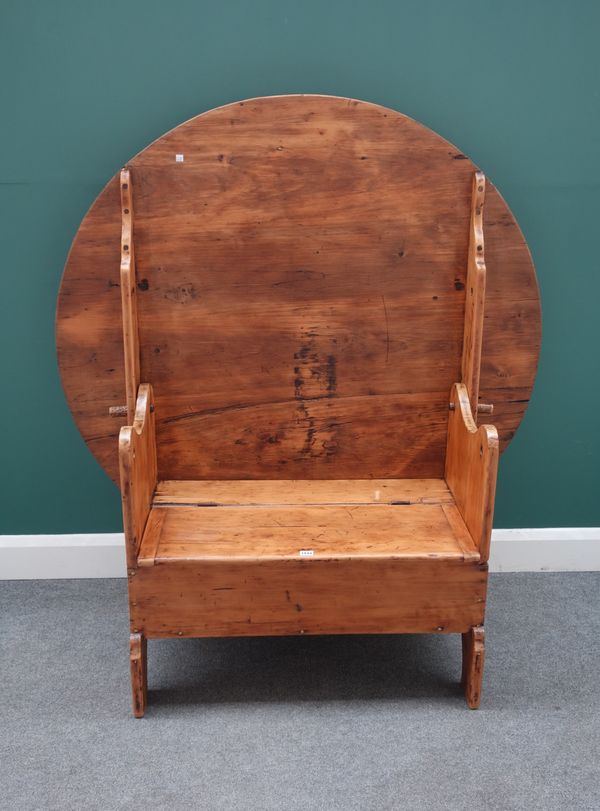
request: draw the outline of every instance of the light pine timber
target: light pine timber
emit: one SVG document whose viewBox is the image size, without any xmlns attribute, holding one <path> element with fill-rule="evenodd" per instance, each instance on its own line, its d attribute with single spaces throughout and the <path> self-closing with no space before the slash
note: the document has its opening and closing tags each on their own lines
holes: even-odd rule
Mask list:
<svg viewBox="0 0 600 811">
<path fill-rule="evenodd" d="M 413 503 L 429 504 L 452 503 L 453 499 L 444 480 L 438 479 L 373 479 L 347 480 L 263 480 L 225 481 L 162 481 L 158 483 L 153 501 L 154 505 L 252 505 L 333 505 Z"/>
<path fill-rule="evenodd" d="M 483 213 L 486 179 L 482 172 L 476 172 L 473 177 L 466 286 L 463 344 L 461 368 L 462 380 L 468 392 L 473 418 L 477 419 L 479 399 L 479 392 L 486 289 L 486 271 L 484 249 Z"/>
<path fill-rule="evenodd" d="M 136 402 L 140 380 L 140 354 L 137 307 L 135 258 L 133 224 L 133 200 L 131 174 L 125 167 L 120 174 L 121 210 L 121 254 L 120 277 L 124 358 L 125 388 L 127 402 L 127 412 L 129 423 L 133 422 Z"/>
<path fill-rule="evenodd" d="M 138 569 L 134 577 L 130 575 L 131 623 L 149 638 L 243 636 L 305 634 L 392 633 L 462 633 L 483 622 L 487 584 L 487 564 L 459 559 L 387 558 L 368 557 L 325 560 L 311 558 L 271 560 L 206 560 L 164 563 Z"/>
<path fill-rule="evenodd" d="M 453 407 L 449 413 L 446 461 L 446 480 L 462 518 L 470 533 L 483 561 L 487 561 L 489 557 L 499 454 L 498 435 L 494 426 L 484 425 L 477 427 L 471 413 L 468 392 L 464 384 L 455 384 L 452 389 L 450 403 Z"/>
<path fill-rule="evenodd" d="M 139 389 L 133 424 L 122 428 L 119 437 L 119 453 L 122 501 L 127 561 L 128 568 L 135 568 L 141 542 L 151 508 L 153 495 L 156 485 L 156 474 L 157 464 L 152 387 L 148 384 L 142 384 Z"/>
<path fill-rule="evenodd" d="M 397 506 L 372 504 L 341 506 L 236 506 L 213 508 L 183 507 L 174 508 L 156 507 L 152 510 L 139 554 L 139 565 L 199 560 L 226 562 L 231 561 L 295 560 L 301 557 L 301 550 L 310 550 L 314 559 L 325 560 L 380 557 L 388 560 L 418 557 L 426 559 L 453 559 L 479 561 L 480 556 L 456 508 L 451 505 L 413 505 Z"/>
</svg>

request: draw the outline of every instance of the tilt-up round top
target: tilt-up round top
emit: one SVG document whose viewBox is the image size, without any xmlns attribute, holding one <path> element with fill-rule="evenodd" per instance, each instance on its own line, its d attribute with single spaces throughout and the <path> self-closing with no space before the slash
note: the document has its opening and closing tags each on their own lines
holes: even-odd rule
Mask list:
<svg viewBox="0 0 600 811">
<path fill-rule="evenodd" d="M 251 99 L 206 112 L 168 132 L 128 162 L 133 196 L 141 381 L 153 384 L 160 479 L 327 479 L 443 476 L 449 391 L 460 378 L 473 163 L 439 135 L 402 114 L 371 103 L 336 97 L 300 95 Z M 91 451 L 110 476 L 118 478 L 117 435 L 123 420 L 109 416 L 109 407 L 126 403 L 119 286 L 121 211 L 118 172 L 95 200 L 75 236 L 63 277 L 57 309 L 57 347 L 63 386 L 76 423 Z M 540 303 L 534 268 L 524 238 L 504 200 L 488 180 L 485 194 L 484 225 L 487 277 L 480 401 L 495 406 L 492 418 L 504 448 L 521 422 L 534 382 L 540 343 Z"/>
</svg>

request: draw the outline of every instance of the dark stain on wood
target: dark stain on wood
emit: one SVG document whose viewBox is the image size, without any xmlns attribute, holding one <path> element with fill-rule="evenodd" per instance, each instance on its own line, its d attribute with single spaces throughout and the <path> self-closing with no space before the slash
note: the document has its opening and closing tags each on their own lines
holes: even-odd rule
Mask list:
<svg viewBox="0 0 600 811">
<path fill-rule="evenodd" d="M 183 304 L 186 304 L 197 297 L 198 293 L 193 284 L 188 283 L 176 287 L 168 288 L 164 294 L 165 299 Z"/>
<path fill-rule="evenodd" d="M 335 394 L 337 385 L 336 372 L 336 359 L 334 355 L 330 354 L 327 357 L 326 371 L 327 391 L 329 396 L 333 397 Z"/>
<path fill-rule="evenodd" d="M 297 459 L 330 459 L 335 455 L 338 445 L 336 434 L 339 422 L 335 420 L 325 420 L 321 417 L 317 418 L 311 411 L 311 401 L 335 398 L 337 389 L 337 360 L 333 350 L 336 348 L 337 338 L 323 338 L 314 327 L 309 327 L 302 331 L 300 348 L 294 355 L 294 398 L 298 401 L 297 410 L 297 423 L 303 432 L 304 438 Z"/>
<path fill-rule="evenodd" d="M 273 445 L 277 445 L 281 443 L 285 437 L 285 431 L 281 430 L 275 432 L 262 431 L 257 434 L 258 452 Z M 245 444 L 237 440 L 235 444 Z"/>
<path fill-rule="evenodd" d="M 320 352 L 318 344 L 319 332 L 312 328 L 303 333 L 303 342 L 300 348 L 294 355 L 294 394 L 296 399 L 313 399 L 319 397 L 332 397 L 336 394 L 337 385 L 336 358 L 331 349 L 337 343 L 336 339 L 327 339 L 328 346 L 326 352 Z"/>
</svg>

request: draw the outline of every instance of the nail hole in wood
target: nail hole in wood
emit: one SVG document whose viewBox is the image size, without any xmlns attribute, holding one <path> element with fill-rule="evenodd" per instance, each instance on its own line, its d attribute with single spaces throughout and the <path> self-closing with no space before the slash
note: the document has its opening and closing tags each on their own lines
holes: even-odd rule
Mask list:
<svg viewBox="0 0 600 811">
<path fill-rule="evenodd" d="M 129 214 L 129 209 L 125 208 L 124 210 L 124 214 Z"/>
</svg>

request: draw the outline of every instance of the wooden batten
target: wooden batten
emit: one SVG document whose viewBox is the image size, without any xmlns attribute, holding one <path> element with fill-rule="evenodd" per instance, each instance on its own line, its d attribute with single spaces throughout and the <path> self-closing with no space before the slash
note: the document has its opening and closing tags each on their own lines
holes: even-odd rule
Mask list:
<svg viewBox="0 0 600 811">
<path fill-rule="evenodd" d="M 121 253 L 120 276 L 124 354 L 127 411 L 128 423 L 132 424 L 135 416 L 136 402 L 140 380 L 140 358 L 136 292 L 136 282 L 133 219 L 133 200 L 130 170 L 124 167 L 120 174 L 121 220 Z"/>
<path fill-rule="evenodd" d="M 486 270 L 484 252 L 483 211 L 485 195 L 485 175 L 478 171 L 474 173 L 473 181 L 466 289 L 464 331 L 461 371 L 461 379 L 467 389 L 473 417 L 477 419 L 482 348 L 486 281 Z"/>
</svg>

